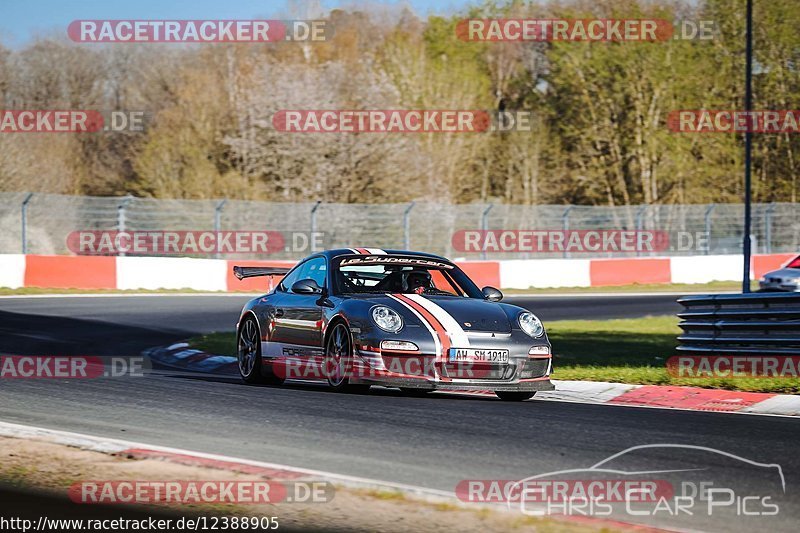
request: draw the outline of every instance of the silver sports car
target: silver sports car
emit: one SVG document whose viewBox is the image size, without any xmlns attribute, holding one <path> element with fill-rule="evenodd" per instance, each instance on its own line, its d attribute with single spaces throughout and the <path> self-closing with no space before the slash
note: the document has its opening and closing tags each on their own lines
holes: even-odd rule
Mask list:
<svg viewBox="0 0 800 533">
<path fill-rule="evenodd" d="M 541 320 L 524 308 L 501 302 L 502 292 L 489 286 L 480 290 L 458 266 L 445 258 L 425 253 L 367 248 L 327 250 L 307 257 L 290 270 L 266 267 L 233 267 L 237 278 L 277 275 L 284 277 L 274 290 L 245 304 L 237 325 L 239 371 L 246 383 L 278 383 L 291 379 L 323 381 L 336 390 L 367 390 L 371 385 L 396 386 L 407 393 L 420 395 L 435 390 L 491 390 L 502 400 L 517 401 L 529 399 L 538 391 L 554 389 L 550 379 L 552 368 L 551 346 Z"/>
<path fill-rule="evenodd" d="M 759 281 L 760 290 L 765 291 L 777 291 L 796 292 L 800 291 L 800 255 L 786 264 L 783 268 L 766 273 Z"/>
</svg>

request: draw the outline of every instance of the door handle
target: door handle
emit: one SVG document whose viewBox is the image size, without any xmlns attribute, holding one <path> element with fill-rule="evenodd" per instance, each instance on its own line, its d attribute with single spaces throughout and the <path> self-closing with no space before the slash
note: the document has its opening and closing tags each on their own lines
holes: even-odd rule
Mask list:
<svg viewBox="0 0 800 533">
<path fill-rule="evenodd" d="M 282 317 L 284 314 L 284 310 L 279 308 L 280 309 L 276 309 L 275 314 L 276 317 Z"/>
</svg>

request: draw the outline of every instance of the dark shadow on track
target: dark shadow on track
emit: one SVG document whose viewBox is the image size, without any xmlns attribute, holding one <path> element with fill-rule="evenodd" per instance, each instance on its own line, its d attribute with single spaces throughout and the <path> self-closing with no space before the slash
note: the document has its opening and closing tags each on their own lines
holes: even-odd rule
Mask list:
<svg viewBox="0 0 800 533">
<path fill-rule="evenodd" d="M 192 332 L 179 330 L 146 328 L 96 320 L 0 311 L 0 353 L 15 355 L 47 355 L 132 356 L 138 355 L 144 350 L 155 345 L 169 343 L 192 335 Z"/>
<path fill-rule="evenodd" d="M 230 375 L 191 373 L 176 373 L 162 376 L 167 378 L 234 385 L 256 389 L 265 389 L 266 394 L 270 389 L 279 390 L 313 391 L 340 396 L 372 396 L 401 398 L 424 401 L 429 399 L 440 401 L 444 400 L 475 401 L 500 401 L 493 395 L 480 395 L 434 392 L 427 396 L 419 397 L 412 397 L 405 394 L 398 389 L 374 386 L 366 393 L 356 393 L 336 392 L 323 383 L 297 382 L 290 382 L 279 385 L 259 384 L 244 384 L 238 376 Z"/>
</svg>

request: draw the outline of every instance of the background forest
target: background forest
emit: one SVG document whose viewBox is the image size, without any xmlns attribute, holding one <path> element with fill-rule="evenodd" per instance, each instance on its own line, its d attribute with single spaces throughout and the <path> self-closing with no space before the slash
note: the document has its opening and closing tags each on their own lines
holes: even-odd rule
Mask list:
<svg viewBox="0 0 800 533">
<path fill-rule="evenodd" d="M 421 18 L 406 9 L 376 5 L 326 12 L 299 11 L 294 18 L 325 18 L 333 28 L 333 39 L 324 43 L 227 44 L 75 44 L 62 35 L 40 37 L 15 50 L 0 44 L 0 109 L 65 109 L 138 110 L 146 112 L 146 131 L 108 134 L 0 134 L 0 190 L 168 198 L 235 198 L 277 201 L 400 202 L 429 199 L 454 203 L 484 202 L 603 205 L 735 202 L 742 200 L 742 139 L 740 135 L 671 133 L 665 122 L 670 111 L 682 109 L 742 109 L 744 81 L 744 1 L 711 0 L 683 3 L 666 0 L 568 0 L 542 3 L 506 2 L 480 4 L 448 17 Z M 272 129 L 271 116 L 280 109 L 470 109 L 531 111 L 536 119 L 533 131 L 484 134 L 286 134 Z M 714 39 L 603 43 L 561 42 L 465 42 L 455 37 L 456 22 L 467 17 L 653 18 L 715 21 L 718 32 Z M 755 1 L 755 109 L 800 109 L 800 0 Z M 788 134 L 754 135 L 754 201 L 797 202 L 800 136 Z"/>
</svg>

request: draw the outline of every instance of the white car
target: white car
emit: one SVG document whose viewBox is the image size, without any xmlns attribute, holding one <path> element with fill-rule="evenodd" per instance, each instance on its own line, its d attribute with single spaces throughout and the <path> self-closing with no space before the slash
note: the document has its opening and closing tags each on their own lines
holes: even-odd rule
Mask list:
<svg viewBox="0 0 800 533">
<path fill-rule="evenodd" d="M 773 291 L 800 292 L 800 256 L 797 256 L 786 264 L 783 268 L 766 273 L 759 281 L 760 290 L 765 291 Z"/>
</svg>

